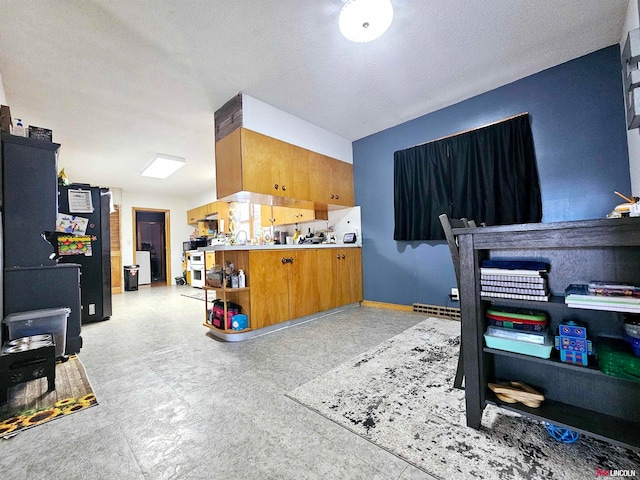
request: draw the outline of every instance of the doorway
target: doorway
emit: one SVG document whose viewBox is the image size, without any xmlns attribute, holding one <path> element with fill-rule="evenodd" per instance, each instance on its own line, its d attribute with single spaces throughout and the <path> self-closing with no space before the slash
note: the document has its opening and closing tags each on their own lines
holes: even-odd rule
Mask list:
<svg viewBox="0 0 640 480">
<path fill-rule="evenodd" d="M 168 210 L 146 209 L 133 207 L 134 259 L 137 251 L 148 252 L 149 263 L 148 280 L 151 285 L 170 285 L 171 274 L 170 267 L 171 263 L 170 254 L 170 226 Z M 145 282 L 141 264 L 139 282 Z"/>
</svg>

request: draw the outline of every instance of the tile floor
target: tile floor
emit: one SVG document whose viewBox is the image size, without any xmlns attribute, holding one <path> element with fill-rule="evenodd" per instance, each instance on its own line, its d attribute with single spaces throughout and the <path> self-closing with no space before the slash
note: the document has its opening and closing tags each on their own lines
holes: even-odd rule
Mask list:
<svg viewBox="0 0 640 480">
<path fill-rule="evenodd" d="M 209 337 L 202 325 L 204 302 L 179 295 L 192 287 L 141 287 L 139 291 L 114 296 L 113 316 L 107 321 L 83 325 L 84 346 L 80 354 L 99 401 L 97 407 L 39 426 L 0 443 L 0 476 L 2 480 L 25 479 L 324 479 L 429 479 L 433 478 L 391 454 L 284 396 L 287 392 L 423 320 L 423 316 L 363 307 L 357 307 L 314 321 L 238 343 L 224 343 Z"/>
</svg>

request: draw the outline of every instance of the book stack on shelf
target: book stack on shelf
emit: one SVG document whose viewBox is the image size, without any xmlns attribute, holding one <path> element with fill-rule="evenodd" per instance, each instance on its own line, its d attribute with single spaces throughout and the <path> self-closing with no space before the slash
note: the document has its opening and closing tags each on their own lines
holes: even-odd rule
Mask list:
<svg viewBox="0 0 640 480">
<path fill-rule="evenodd" d="M 593 281 L 586 284 L 571 284 L 565 290 L 565 301 L 566 305 L 572 308 L 576 308 L 634 313 L 640 313 L 640 287 L 615 283 Z"/>
<path fill-rule="evenodd" d="M 549 294 L 547 276 L 548 264 L 536 261 L 516 260 L 484 260 L 480 270 L 481 296 L 485 297 L 540 301 L 549 301 Z"/>
</svg>

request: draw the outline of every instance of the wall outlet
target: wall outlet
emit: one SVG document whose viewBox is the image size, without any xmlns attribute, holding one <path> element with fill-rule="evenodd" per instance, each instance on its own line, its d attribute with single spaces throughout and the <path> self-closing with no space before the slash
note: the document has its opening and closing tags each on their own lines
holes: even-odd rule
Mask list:
<svg viewBox="0 0 640 480">
<path fill-rule="evenodd" d="M 459 299 L 459 295 L 458 288 L 451 288 L 450 298 L 454 301 L 458 301 Z"/>
</svg>

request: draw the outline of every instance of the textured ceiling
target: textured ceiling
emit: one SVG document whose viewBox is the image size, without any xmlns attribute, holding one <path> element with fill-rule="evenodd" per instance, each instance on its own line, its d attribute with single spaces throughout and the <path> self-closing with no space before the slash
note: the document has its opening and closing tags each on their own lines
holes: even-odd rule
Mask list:
<svg viewBox="0 0 640 480">
<path fill-rule="evenodd" d="M 393 0 L 395 16 L 389 31 L 373 43 L 359 44 L 349 42 L 339 34 L 337 16 L 343 0 L 40 0 L 26 1 L 0 0 L 0 72 L 12 114 L 30 124 L 53 129 L 54 141 L 62 144 L 59 161 L 73 181 L 172 196 L 191 196 L 215 188 L 213 113 L 239 90 L 352 141 L 363 137 L 620 41 L 628 0 Z M 139 172 L 155 152 L 187 158 L 187 165 L 167 180 L 141 178 Z"/>
</svg>

